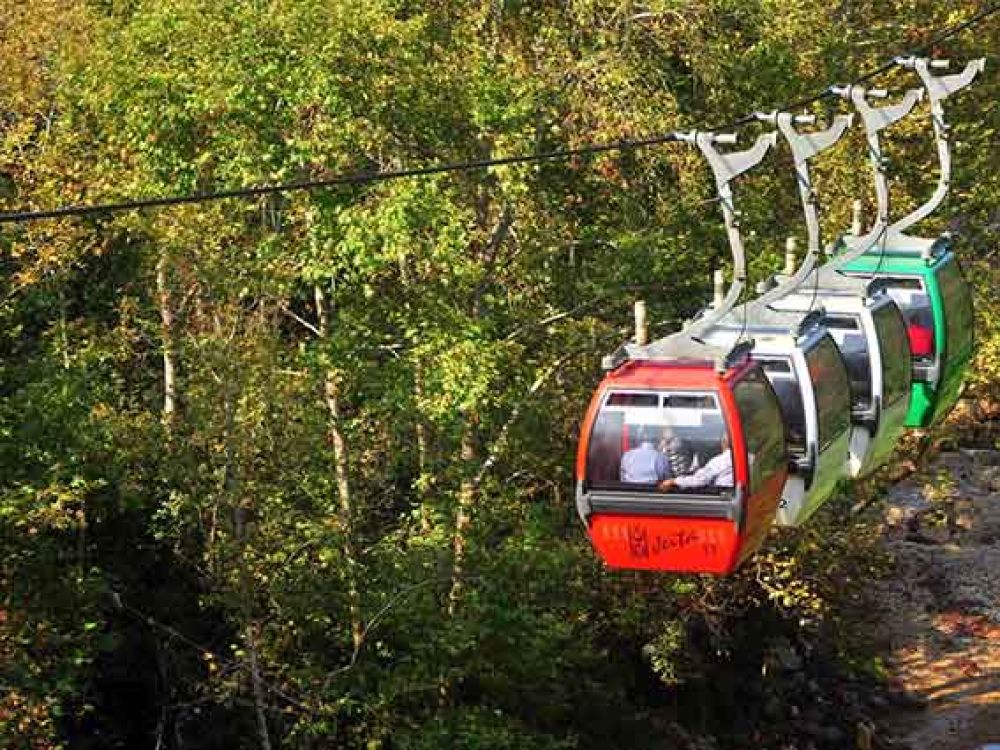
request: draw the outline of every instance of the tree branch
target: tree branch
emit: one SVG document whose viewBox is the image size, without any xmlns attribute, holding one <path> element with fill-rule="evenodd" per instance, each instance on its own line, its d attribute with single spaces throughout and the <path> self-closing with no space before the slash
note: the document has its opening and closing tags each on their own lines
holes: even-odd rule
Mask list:
<svg viewBox="0 0 1000 750">
<path fill-rule="evenodd" d="M 297 314 L 282 303 L 283 304 L 279 304 L 279 309 L 318 337 L 322 335 L 320 329 L 315 325 Z"/>
<path fill-rule="evenodd" d="M 541 388 L 550 377 L 561 369 L 564 364 L 581 353 L 575 351 L 561 357 L 547 368 L 539 375 L 525 394 L 518 402 L 502 426 L 485 459 L 473 480 L 473 487 L 478 488 L 488 472 L 495 465 L 506 445 L 509 432 L 520 416 L 525 405 Z"/>
</svg>

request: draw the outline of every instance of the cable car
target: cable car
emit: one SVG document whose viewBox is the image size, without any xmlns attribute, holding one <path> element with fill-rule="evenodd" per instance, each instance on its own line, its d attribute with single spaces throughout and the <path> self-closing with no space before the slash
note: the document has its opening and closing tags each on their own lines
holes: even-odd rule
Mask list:
<svg viewBox="0 0 1000 750">
<path fill-rule="evenodd" d="M 771 310 L 765 305 L 755 303 L 747 306 L 744 324 L 742 311 L 731 312 L 728 317 L 703 335 L 704 341 L 718 345 L 735 342 L 742 336 L 751 336 L 755 344 L 750 357 L 760 363 L 778 398 L 786 428 L 790 471 L 783 489 L 777 519 L 779 526 L 796 526 L 805 522 L 832 494 L 840 480 L 846 477 L 851 417 L 850 383 L 846 367 L 834 341 L 823 325 L 823 310 L 816 310 L 807 315 Z"/>
<path fill-rule="evenodd" d="M 826 131 L 800 135 L 792 127 L 793 122 L 815 122 L 815 117 L 774 112 L 770 114 L 758 114 L 758 119 L 778 124 L 792 148 L 797 178 L 803 197 L 810 238 L 809 254 L 799 273 L 791 273 L 761 298 L 746 306 L 730 312 L 702 335 L 704 341 L 720 346 L 731 345 L 746 335 L 756 341 L 751 357 L 760 363 L 778 397 L 787 431 L 790 473 L 786 480 L 777 517 L 778 525 L 793 526 L 802 524 L 831 496 L 839 480 L 847 475 L 850 436 L 851 394 L 847 370 L 836 344 L 824 327 L 822 310 L 802 309 L 778 310 L 771 303 L 797 291 L 814 265 L 819 243 L 818 222 L 811 196 L 807 160 L 835 144 L 850 124 L 852 118 L 841 116 Z"/>
<path fill-rule="evenodd" d="M 702 341 L 721 347 L 735 346 L 744 336 L 756 342 L 750 357 L 760 363 L 778 397 L 786 427 L 790 454 L 789 471 L 777 517 L 778 525 L 795 526 L 804 523 L 832 494 L 838 482 L 847 475 L 850 432 L 850 386 L 846 368 L 835 343 L 822 325 L 823 311 L 780 311 L 770 307 L 769 302 L 799 288 L 805 277 L 806 268 L 786 279 L 767 294 L 750 304 L 731 310 L 700 334 Z M 802 136 L 793 132 L 789 142 L 794 146 L 798 183 L 809 182 L 805 160 L 834 145 L 852 121 L 850 117 L 839 117 L 827 131 Z M 780 129 L 790 129 L 792 122 L 814 122 L 814 117 L 775 113 L 757 115 L 761 121 L 779 123 Z M 725 174 L 725 167 L 711 142 L 698 142 L 719 180 Z M 733 242 L 733 253 L 743 254 L 742 241 Z"/>
<path fill-rule="evenodd" d="M 760 137 L 750 150 L 717 156 L 713 165 L 734 261 L 734 276 L 729 291 L 718 306 L 680 332 L 647 345 L 637 325 L 637 340 L 605 358 L 606 375 L 592 399 L 582 426 L 576 465 L 576 506 L 597 554 L 611 567 L 693 573 L 729 574 L 760 547 L 774 519 L 788 471 L 785 428 L 775 393 L 761 367 L 748 356 L 753 342 L 743 341 L 724 348 L 706 344 L 700 336 L 731 310 L 742 295 L 745 278 L 745 259 L 736 223 L 729 181 L 759 163 L 776 138 L 772 134 Z M 678 140 L 700 145 L 735 141 L 735 137 L 703 133 L 678 134 Z"/>
<path fill-rule="evenodd" d="M 842 265 L 843 272 L 865 279 L 877 278 L 903 312 L 912 358 L 912 389 L 905 424 L 910 427 L 928 427 L 948 414 L 959 397 L 973 350 L 974 321 L 971 291 L 962 274 L 947 234 L 933 240 L 905 235 L 904 230 L 931 214 L 943 200 L 950 184 L 951 158 L 942 100 L 966 86 L 986 67 L 984 58 L 970 62 L 961 74 L 937 77 L 929 72 L 931 68 L 948 67 L 948 61 L 919 58 L 899 58 L 898 64 L 917 71 L 923 81 L 930 103 L 940 167 L 938 187 L 928 201 L 889 227 L 881 241 L 868 244 L 864 252 Z M 888 217 L 888 192 L 884 163 L 873 159 L 880 216 Z M 844 238 L 841 250 L 855 249 L 866 242 L 855 233 Z"/>
<path fill-rule="evenodd" d="M 760 366 L 749 358 L 747 341 L 728 351 L 681 338 L 663 343 L 645 359 L 630 358 L 609 372 L 595 393 L 583 423 L 576 465 L 577 507 L 595 549 L 609 567 L 693 573 L 727 574 L 733 571 L 759 548 L 772 524 L 787 475 L 785 430 L 776 396 Z M 729 466 L 704 485 L 661 487 L 665 479 L 697 465 L 703 471 L 713 462 Z"/>
<path fill-rule="evenodd" d="M 836 142 L 852 121 L 853 116 L 839 115 L 827 131 L 799 134 L 792 124 L 813 118 L 794 117 L 787 113 L 775 113 L 766 118 L 776 122 L 791 148 L 809 239 L 807 255 L 797 274 L 765 295 L 759 302 L 774 310 L 807 314 L 822 310 L 822 322 L 834 341 L 844 362 L 849 380 L 850 433 L 846 471 L 852 477 L 864 476 L 887 460 L 904 428 L 910 381 L 905 331 L 898 308 L 884 291 L 842 274 L 829 266 L 816 268 L 820 246 L 819 218 L 808 168 L 808 160 Z M 794 268 L 794 251 L 786 260 L 787 268 Z"/>
<path fill-rule="evenodd" d="M 971 293 L 946 238 L 942 238 L 919 257 L 908 251 L 900 253 L 890 246 L 880 253 L 868 252 L 844 265 L 844 272 L 865 279 L 876 279 L 902 310 L 912 359 L 912 386 L 905 423 L 909 427 L 928 427 L 948 414 L 959 397 L 973 350 L 974 323 Z"/>
<path fill-rule="evenodd" d="M 909 403 L 911 376 L 908 364 L 910 355 L 903 318 L 895 302 L 882 288 L 842 275 L 828 268 L 816 269 L 813 285 L 807 285 L 773 302 L 774 308 L 804 312 L 815 309 L 816 300 L 822 300 L 823 324 L 835 342 L 845 363 L 850 385 L 850 417 L 851 427 L 848 451 L 848 472 L 851 477 L 864 477 L 889 459 L 903 430 Z"/>
</svg>

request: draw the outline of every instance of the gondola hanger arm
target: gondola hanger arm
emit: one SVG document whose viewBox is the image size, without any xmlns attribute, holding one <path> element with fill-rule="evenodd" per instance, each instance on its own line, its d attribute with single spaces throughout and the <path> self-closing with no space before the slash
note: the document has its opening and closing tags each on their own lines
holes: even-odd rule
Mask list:
<svg viewBox="0 0 1000 750">
<path fill-rule="evenodd" d="M 759 135 L 752 147 L 743 151 L 721 153 L 716 148 L 717 144 L 737 144 L 737 134 L 703 131 L 673 133 L 674 140 L 697 147 L 706 156 L 712 169 L 722 209 L 734 262 L 733 280 L 721 305 L 709 310 L 701 317 L 689 324 L 681 331 L 645 346 L 628 342 L 602 359 L 602 368 L 612 370 L 627 359 L 656 358 L 667 342 L 681 339 L 702 344 L 700 336 L 729 313 L 741 297 L 746 280 L 746 262 L 738 221 L 738 213 L 734 207 L 731 181 L 760 163 L 770 148 L 776 144 L 777 132 Z"/>
<path fill-rule="evenodd" d="M 932 104 L 941 102 L 952 94 L 970 85 L 977 75 L 985 71 L 986 58 L 979 58 L 968 62 L 964 70 L 960 73 L 939 76 L 931 73 L 931 69 L 947 69 L 950 65 L 950 60 L 912 57 L 901 57 L 896 59 L 896 63 L 900 66 L 917 72 L 921 79 L 928 97 Z"/>
<path fill-rule="evenodd" d="M 734 265 L 732 282 L 722 304 L 711 311 L 692 326 L 690 335 L 697 336 L 709 328 L 731 311 L 741 297 L 746 279 L 746 265 L 745 252 L 739 225 L 739 214 L 735 208 L 731 181 L 759 164 L 766 154 L 776 143 L 777 135 L 775 131 L 759 135 L 752 147 L 742 151 L 723 153 L 716 148 L 716 144 L 731 144 L 737 141 L 735 134 L 719 134 L 703 131 L 676 134 L 678 140 L 696 146 L 707 159 L 714 175 Z"/>
<path fill-rule="evenodd" d="M 901 101 L 892 105 L 877 107 L 871 105 L 867 99 L 885 99 L 889 93 L 886 89 L 867 89 L 856 85 L 831 87 L 831 93 L 851 102 L 860 116 L 866 135 L 870 162 L 874 173 L 878 214 L 874 227 L 868 235 L 857 240 L 855 246 L 847 253 L 838 258 L 838 266 L 848 263 L 866 252 L 885 236 L 888 229 L 889 209 L 889 193 L 885 159 L 882 155 L 878 132 L 908 115 L 924 95 L 924 89 L 909 89 Z"/>
<path fill-rule="evenodd" d="M 929 199 L 911 213 L 892 224 L 889 232 L 898 234 L 928 216 L 939 207 L 947 195 L 951 176 L 951 159 L 949 135 L 950 128 L 945 119 L 943 100 L 952 94 L 968 86 L 985 68 L 985 57 L 970 61 L 961 73 L 939 76 L 932 73 L 932 69 L 948 69 L 950 60 L 910 57 L 900 57 L 895 60 L 899 66 L 915 71 L 920 77 L 930 103 L 931 115 L 940 167 L 937 187 Z"/>
<path fill-rule="evenodd" d="M 829 127 L 823 130 L 801 133 L 795 128 L 795 124 L 814 124 L 816 119 L 814 115 L 796 115 L 786 112 L 758 113 L 758 120 L 775 123 L 788 143 L 792 153 L 796 180 L 806 222 L 808 238 L 807 254 L 798 270 L 783 283 L 773 289 L 761 298 L 761 303 L 767 304 L 783 296 L 800 285 L 814 269 L 819 256 L 821 241 L 817 204 L 808 167 L 808 161 L 837 143 L 853 122 L 853 114 L 837 115 Z"/>
</svg>

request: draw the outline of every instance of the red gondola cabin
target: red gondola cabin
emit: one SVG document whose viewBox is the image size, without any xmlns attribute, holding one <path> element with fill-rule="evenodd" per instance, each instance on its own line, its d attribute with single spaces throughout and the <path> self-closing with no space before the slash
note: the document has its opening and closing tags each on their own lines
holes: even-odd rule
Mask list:
<svg viewBox="0 0 1000 750">
<path fill-rule="evenodd" d="M 663 351 L 665 358 L 630 359 L 607 374 L 593 398 L 583 422 L 576 466 L 577 506 L 597 553 L 612 568 L 723 574 L 730 573 L 759 548 L 773 522 L 787 474 L 785 429 L 775 392 L 757 364 L 748 358 L 745 344 L 721 359 L 710 357 L 693 358 Z M 692 346 L 697 354 L 719 351 L 705 346 Z M 663 480 L 673 476 L 678 485 Z"/>
</svg>

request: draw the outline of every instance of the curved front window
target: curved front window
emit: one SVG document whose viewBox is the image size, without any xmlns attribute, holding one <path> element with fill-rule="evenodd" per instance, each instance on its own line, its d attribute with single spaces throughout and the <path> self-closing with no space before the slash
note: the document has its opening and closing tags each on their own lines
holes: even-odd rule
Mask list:
<svg viewBox="0 0 1000 750">
<path fill-rule="evenodd" d="M 886 304 L 873 311 L 873 319 L 880 344 L 883 373 L 883 392 L 886 405 L 894 403 L 900 398 L 908 395 L 911 383 L 911 367 L 908 359 L 906 342 L 907 332 L 903 319 L 896 305 Z"/>
<path fill-rule="evenodd" d="M 857 409 L 869 409 L 872 405 L 872 387 L 871 356 L 860 316 L 845 314 L 827 315 L 823 322 L 839 348 L 849 376 L 852 406 Z"/>
<path fill-rule="evenodd" d="M 606 490 L 656 491 L 659 483 L 667 479 L 684 478 L 680 487 L 675 487 L 671 491 L 721 492 L 732 485 L 732 459 L 727 432 L 717 393 L 709 391 L 621 391 L 607 392 L 594 423 L 588 445 L 586 476 L 588 485 Z M 728 472 L 714 471 L 723 463 L 728 463 Z M 714 459 L 712 472 L 705 470 Z M 704 484 L 699 484 L 702 478 L 707 478 Z"/>
<path fill-rule="evenodd" d="M 851 415 L 850 404 L 850 388 L 847 372 L 836 345 L 829 335 L 824 335 L 815 345 L 806 352 L 805 357 L 817 404 L 819 435 L 819 449 L 824 450 L 840 435 L 849 428 Z"/>
<path fill-rule="evenodd" d="M 945 314 L 946 345 L 950 352 L 961 353 L 971 346 L 974 326 L 972 303 L 969 288 L 962 276 L 957 263 L 953 257 L 948 261 L 943 263 L 937 270 L 937 279 Z"/>
</svg>

